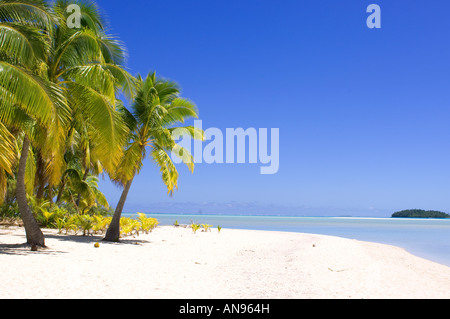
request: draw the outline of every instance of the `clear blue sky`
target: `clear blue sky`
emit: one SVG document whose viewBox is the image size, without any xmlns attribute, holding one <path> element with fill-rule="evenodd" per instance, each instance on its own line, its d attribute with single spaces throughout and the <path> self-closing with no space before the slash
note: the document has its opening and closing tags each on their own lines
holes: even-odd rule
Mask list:
<svg viewBox="0 0 450 319">
<path fill-rule="evenodd" d="M 190 1 L 102 0 L 97 2 L 108 18 L 111 32 L 124 41 L 129 53 L 128 66 L 132 74 L 145 74 L 154 69 L 160 75 L 177 81 L 183 89 L 183 96 L 192 99 L 198 106 L 204 128 L 280 128 L 280 169 L 277 175 L 259 175 L 259 164 L 198 164 L 193 175 L 180 165 L 179 190 L 172 199 L 168 197 L 156 166 L 149 159 L 133 184 L 125 208 L 128 212 L 189 213 L 251 213 L 337 216 L 342 215 L 387 217 L 397 210 L 412 208 L 434 209 L 450 212 L 450 28 L 448 23 L 449 1 L 314 0 L 270 1 L 264 0 Z M 371 2 L 381 6 L 382 29 L 368 29 L 366 8 Z M 117 203 L 121 191 L 106 179 L 100 186 L 114 207 Z"/>
</svg>

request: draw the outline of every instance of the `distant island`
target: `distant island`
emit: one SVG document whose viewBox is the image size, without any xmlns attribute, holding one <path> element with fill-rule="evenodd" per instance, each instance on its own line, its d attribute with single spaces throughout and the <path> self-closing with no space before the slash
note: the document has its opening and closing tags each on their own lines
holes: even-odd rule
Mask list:
<svg viewBox="0 0 450 319">
<path fill-rule="evenodd" d="M 450 218 L 449 214 L 437 211 L 431 211 L 433 210 L 428 211 L 417 209 L 412 209 L 408 210 L 405 210 L 397 212 L 392 215 L 392 218 Z"/>
</svg>

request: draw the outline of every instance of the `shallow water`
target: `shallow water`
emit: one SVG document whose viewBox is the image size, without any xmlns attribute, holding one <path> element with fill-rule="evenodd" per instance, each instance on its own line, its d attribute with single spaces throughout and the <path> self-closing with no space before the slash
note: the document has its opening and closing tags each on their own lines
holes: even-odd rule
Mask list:
<svg viewBox="0 0 450 319">
<path fill-rule="evenodd" d="M 450 219 L 430 219 L 364 218 L 322 217 L 292 217 L 270 216 L 246 216 L 224 215 L 184 215 L 162 214 L 148 214 L 148 216 L 157 218 L 161 225 L 173 225 L 176 220 L 179 224 L 206 223 L 217 227 L 219 224 L 222 228 L 293 232 L 329 235 L 365 241 L 387 244 L 402 247 L 414 255 L 446 265 L 450 267 Z M 129 216 L 134 214 L 126 214 Z"/>
</svg>

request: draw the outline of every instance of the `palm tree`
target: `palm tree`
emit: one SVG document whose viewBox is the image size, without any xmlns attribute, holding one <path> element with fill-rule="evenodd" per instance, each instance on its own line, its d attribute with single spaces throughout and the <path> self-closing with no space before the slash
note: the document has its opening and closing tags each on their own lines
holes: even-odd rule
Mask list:
<svg viewBox="0 0 450 319">
<path fill-rule="evenodd" d="M 71 203 L 79 214 L 84 214 L 93 207 L 97 207 L 100 205 L 108 210 L 109 205 L 105 196 L 98 188 L 98 176 L 90 175 L 84 178 L 74 169 L 66 170 L 66 186 L 60 196 L 67 203 Z M 77 194 L 82 196 L 75 198 Z"/>
<path fill-rule="evenodd" d="M 138 88 L 131 112 L 124 108 L 121 110 L 130 130 L 127 146 L 123 157 L 113 178 L 114 181 L 123 186 L 122 194 L 118 203 L 111 223 L 105 236 L 104 241 L 118 241 L 120 234 L 120 220 L 123 208 L 134 178 L 141 169 L 149 148 L 151 157 L 160 169 L 163 181 L 168 189 L 168 193 L 172 194 L 177 187 L 178 173 L 176 168 L 169 155 L 169 151 L 176 150 L 192 173 L 194 169 L 194 164 L 192 156 L 175 142 L 171 133 L 176 129 L 181 129 L 177 125 L 189 118 L 198 118 L 197 107 L 189 100 L 179 97 L 180 89 L 176 83 L 158 78 L 155 73 L 150 73 L 145 80 L 138 76 Z M 193 137 L 203 140 L 203 131 L 192 126 L 180 127 Z"/>
<path fill-rule="evenodd" d="M 49 78 L 60 87 L 64 88 L 68 102 L 71 108 L 70 122 L 66 137 L 72 137 L 75 131 L 81 138 L 77 140 L 82 143 L 81 149 L 95 140 L 96 148 L 91 153 L 100 163 L 107 172 L 113 171 L 119 162 L 122 155 L 122 149 L 126 140 L 127 132 L 125 124 L 116 111 L 117 97 L 119 88 L 128 97 L 133 98 L 135 86 L 135 80 L 123 67 L 126 56 L 126 51 L 121 42 L 104 32 L 104 23 L 97 7 L 91 2 L 64 0 L 58 0 L 55 4 L 53 10 L 58 17 L 60 23 L 54 34 L 52 48 L 53 55 L 49 57 L 48 70 Z M 68 18 L 67 7 L 75 3 L 80 6 L 82 14 L 81 29 L 69 29 L 66 23 Z M 56 174 L 53 179 L 53 183 L 58 183 L 63 172 L 64 162 L 61 161 L 61 166 L 55 165 L 53 170 Z M 90 166 L 90 156 L 84 152 L 85 161 L 89 162 L 85 167 L 86 177 Z M 68 145 L 66 144 L 62 154 L 66 151 Z"/>
<path fill-rule="evenodd" d="M 22 143 L 17 172 L 16 198 L 24 224 L 28 243 L 32 245 L 45 246 L 44 237 L 27 203 L 25 179 L 29 152 L 33 147 L 37 150 L 46 169 L 45 177 L 51 186 L 59 182 L 64 171 L 64 159 L 66 140 L 81 122 L 90 124 L 89 137 L 98 139 L 97 154 L 107 172 L 112 172 L 121 159 L 123 146 L 126 140 L 127 128 L 115 108 L 119 88 L 132 97 L 134 85 L 133 79 L 122 67 L 125 57 L 125 50 L 117 40 L 105 34 L 102 20 L 96 6 L 92 2 L 75 1 L 80 7 L 82 12 L 82 29 L 70 29 L 66 23 L 68 15 L 65 8 L 74 1 L 58 0 L 51 8 L 44 0 L 2 0 L 0 6 L 0 144 L 3 144 L 0 165 L 0 187 L 2 187 L 5 174 L 11 174 L 17 161 L 14 151 Z"/>
<path fill-rule="evenodd" d="M 45 246 L 45 239 L 27 203 L 25 180 L 26 165 L 31 142 L 36 141 L 33 128 L 40 126 L 48 128 L 48 137 L 57 145 L 61 140 L 63 127 L 67 120 L 68 106 L 61 89 L 52 83 L 44 76 L 43 67 L 45 63 L 45 58 L 50 49 L 48 33 L 40 31 L 52 29 L 54 19 L 44 2 L 38 1 L 31 1 L 15 2 L 7 0 L 0 3 L 0 117 L 3 126 L 10 130 L 14 129 L 21 132 L 14 141 L 17 143 L 19 136 L 22 141 L 22 149 L 17 171 L 16 198 L 26 232 L 27 242 L 32 245 Z"/>
</svg>

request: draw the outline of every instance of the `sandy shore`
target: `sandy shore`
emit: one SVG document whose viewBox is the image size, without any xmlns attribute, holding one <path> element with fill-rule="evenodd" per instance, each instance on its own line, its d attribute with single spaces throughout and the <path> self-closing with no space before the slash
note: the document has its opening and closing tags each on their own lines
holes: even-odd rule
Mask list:
<svg viewBox="0 0 450 319">
<path fill-rule="evenodd" d="M 195 234 L 189 228 L 159 227 L 151 234 L 124 239 L 122 243 L 100 243 L 100 249 L 93 246 L 102 237 L 63 236 L 52 230 L 45 230 L 47 249 L 35 252 L 22 245 L 25 241 L 24 229 L 15 227 L 0 227 L 0 280 L 2 284 L 0 298 L 144 298 L 191 299 L 268 298 L 272 299 L 311 298 L 370 298 L 450 298 L 450 268 L 412 255 L 397 247 L 320 235 L 223 229 L 219 235 L 216 229 Z"/>
</svg>

